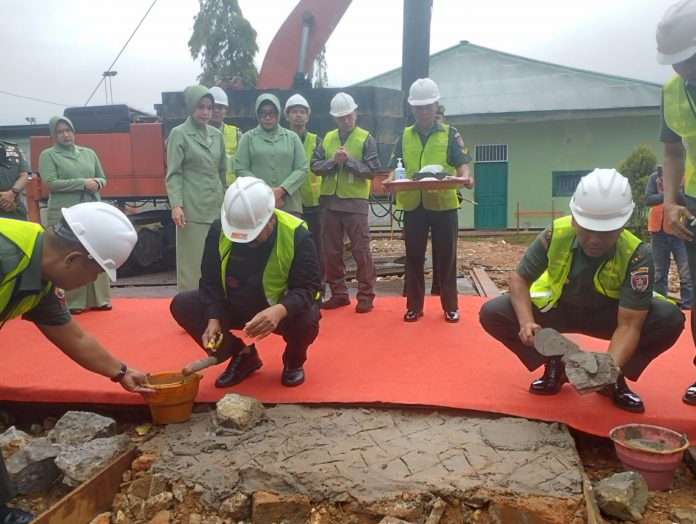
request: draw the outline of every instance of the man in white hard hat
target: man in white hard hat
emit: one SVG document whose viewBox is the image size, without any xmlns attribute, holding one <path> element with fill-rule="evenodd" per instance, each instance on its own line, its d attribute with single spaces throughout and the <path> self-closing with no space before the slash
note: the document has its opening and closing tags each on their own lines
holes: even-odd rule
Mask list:
<svg viewBox="0 0 696 524">
<path fill-rule="evenodd" d="M 356 277 L 358 282 L 356 313 L 372 312 L 375 293 L 376 272 L 370 249 L 370 234 L 368 222 L 369 200 L 372 179 L 381 166 L 375 141 L 369 132 L 357 126 L 357 104 L 348 93 L 338 92 L 331 101 L 330 112 L 338 128 L 327 133 L 322 143 L 315 148 L 310 165 L 313 172 L 322 178 L 319 198 L 322 211 L 322 245 L 326 277 L 332 297 L 323 303 L 322 308 L 331 309 L 348 306 L 350 302 L 346 280 L 343 246 L 344 234 L 349 237 L 352 255 L 357 265 Z"/>
<path fill-rule="evenodd" d="M 125 262 L 137 241 L 137 234 L 127 217 L 113 206 L 100 202 L 89 202 L 62 209 L 63 218 L 45 230 L 38 224 L 0 217 L 0 330 L 7 321 L 21 316 L 36 325 L 46 338 L 71 359 L 84 368 L 119 383 L 127 391 L 145 393 L 151 391 L 143 386 L 148 381 L 143 373 L 128 366 L 110 354 L 101 344 L 74 321 L 64 301 L 64 291 L 78 288 L 94 281 L 104 271 L 115 282 L 117 268 Z M 30 522 L 31 515 L 6 506 L 14 494 L 4 463 L 0 456 L 0 522 Z"/>
<path fill-rule="evenodd" d="M 220 219 L 212 224 L 206 240 L 201 270 L 202 274 L 199 289 L 177 294 L 171 304 L 171 314 L 198 344 L 213 356 L 209 343 L 222 337 L 218 355 L 232 355 L 232 360 L 215 382 L 216 387 L 225 388 L 238 384 L 263 366 L 254 343 L 246 344 L 243 339 L 262 339 L 272 333 L 280 334 L 286 342 L 281 383 L 288 387 L 300 386 L 305 380 L 304 364 L 308 348 L 318 335 L 321 314 L 319 308 L 319 274 L 318 259 L 312 238 L 302 220 L 275 208 L 275 199 L 272 189 L 261 180 L 253 177 L 240 177 L 227 189 Z M 232 334 L 231 329 L 242 329 L 242 337 Z"/>
<path fill-rule="evenodd" d="M 480 310 L 480 321 L 485 330 L 515 354 L 531 372 L 544 364 L 544 375 L 530 384 L 529 393 L 541 395 L 557 394 L 567 380 L 564 364 L 560 357 L 544 357 L 534 349 L 534 335 L 543 328 L 552 328 L 562 333 L 579 333 L 610 341 L 608 350 L 620 372 L 617 382 L 606 387 L 599 392 L 611 398 L 616 407 L 631 412 L 644 412 L 644 405 L 640 397 L 629 389 L 625 379 L 637 380 L 649 363 L 675 343 L 684 328 L 685 316 L 673 302 L 653 296 L 654 270 L 650 248 L 624 228 L 633 211 L 634 205 L 628 180 L 613 169 L 597 169 L 581 179 L 570 202 L 571 215 L 557 219 L 539 235 L 527 250 L 510 280 L 509 293 L 486 302 Z"/>
<path fill-rule="evenodd" d="M 226 182 L 227 186 L 231 185 L 235 179 L 235 162 L 237 147 L 242 135 L 241 130 L 236 126 L 223 122 L 227 115 L 228 107 L 228 96 L 221 87 L 216 86 L 209 88 L 208 92 L 213 98 L 213 109 L 211 118 L 209 124 L 222 132 L 227 159 Z"/>
<path fill-rule="evenodd" d="M 662 64 L 671 65 L 677 75 L 666 83 L 663 90 L 661 140 L 664 144 L 663 180 L 664 184 L 664 219 L 678 237 L 684 239 L 692 282 L 692 288 L 696 277 L 696 245 L 694 241 L 696 206 L 696 0 L 679 0 L 667 9 L 657 27 L 657 61 Z M 696 382 L 685 391 L 683 402 L 696 406 Z M 696 311 L 692 304 L 691 333 L 696 346 Z M 680 205 L 678 198 L 683 179 L 685 205 Z"/>
<path fill-rule="evenodd" d="M 438 278 L 440 300 L 446 322 L 455 323 L 459 321 L 457 288 L 457 253 L 459 200 L 456 188 L 439 190 L 397 191 L 397 209 L 403 210 L 406 256 L 404 292 L 407 298 L 406 311 L 403 318 L 405 322 L 415 322 L 423 315 L 425 291 L 424 272 L 425 256 L 429 230 L 432 236 L 432 246 L 434 273 Z M 394 178 L 394 171 L 400 159 L 406 171 L 406 178 L 410 179 L 426 165 L 439 165 L 449 179 L 462 181 L 466 188 L 470 189 L 475 185 L 468 166 L 471 158 L 460 134 L 454 127 L 436 122 L 440 96 L 438 85 L 429 78 L 415 80 L 410 88 L 408 100 L 417 123 L 406 128 L 398 138 L 388 164 L 391 171 L 387 181 L 391 182 Z"/>
<path fill-rule="evenodd" d="M 321 179 L 310 170 L 304 185 L 300 187 L 300 194 L 302 202 L 302 217 L 305 221 L 314 240 L 320 260 L 321 284 L 321 293 L 323 297 L 325 285 L 321 240 L 321 209 L 319 203 L 319 199 Z M 300 138 L 303 143 L 308 162 L 310 161 L 315 148 L 322 143 L 321 137 L 308 131 L 306 127 L 311 114 L 311 109 L 306 99 L 301 94 L 293 94 L 286 102 L 284 111 L 286 119 L 291 128 Z"/>
</svg>

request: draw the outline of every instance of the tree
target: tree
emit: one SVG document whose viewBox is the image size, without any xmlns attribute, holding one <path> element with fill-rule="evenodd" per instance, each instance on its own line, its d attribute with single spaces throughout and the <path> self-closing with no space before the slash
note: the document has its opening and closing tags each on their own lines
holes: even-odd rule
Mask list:
<svg viewBox="0 0 696 524">
<path fill-rule="evenodd" d="M 638 146 L 630 155 L 619 163 L 616 169 L 629 180 L 632 190 L 633 199 L 636 204 L 634 214 L 629 222 L 628 227 L 640 236 L 644 229 L 646 218 L 646 210 L 643 204 L 645 196 L 645 190 L 649 176 L 656 170 L 657 161 L 657 157 L 654 150 L 648 145 L 643 144 Z"/>
<path fill-rule="evenodd" d="M 326 49 L 325 46 L 317 56 L 314 62 L 313 67 L 313 84 L 315 88 L 320 88 L 327 87 L 328 83 L 327 69 L 326 56 Z"/>
<path fill-rule="evenodd" d="M 202 72 L 198 79 L 203 85 L 212 85 L 216 79 L 238 75 L 251 85 L 255 84 L 258 73 L 253 61 L 258 49 L 256 39 L 257 33 L 243 16 L 237 0 L 199 0 L 200 10 L 194 18 L 193 32 L 188 44 L 193 59 L 201 58 Z"/>
</svg>

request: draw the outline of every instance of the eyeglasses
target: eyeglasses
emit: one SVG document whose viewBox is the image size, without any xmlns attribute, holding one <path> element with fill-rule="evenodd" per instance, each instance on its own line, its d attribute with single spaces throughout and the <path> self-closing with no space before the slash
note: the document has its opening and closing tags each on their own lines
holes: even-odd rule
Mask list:
<svg viewBox="0 0 696 524">
<path fill-rule="evenodd" d="M 262 118 L 273 118 L 277 117 L 277 112 L 272 110 L 268 111 L 267 111 L 261 110 L 263 111 L 259 111 L 259 116 Z"/>
</svg>

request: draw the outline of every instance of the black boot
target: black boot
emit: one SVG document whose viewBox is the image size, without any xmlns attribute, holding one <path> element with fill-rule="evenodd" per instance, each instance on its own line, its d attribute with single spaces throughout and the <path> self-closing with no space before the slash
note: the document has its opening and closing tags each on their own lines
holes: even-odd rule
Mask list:
<svg viewBox="0 0 696 524">
<path fill-rule="evenodd" d="M 544 373 L 541 377 L 530 384 L 529 391 L 534 394 L 541 395 L 550 395 L 557 394 L 560 390 L 563 384 L 568 381 L 565 372 L 565 366 L 560 357 L 551 357 L 545 363 L 545 369 Z"/>
<path fill-rule="evenodd" d="M 623 374 L 619 374 L 616 383 L 608 385 L 599 391 L 601 395 L 611 398 L 614 405 L 619 408 L 626 411 L 636 413 L 643 413 L 645 410 L 644 405 L 640 397 L 635 393 L 629 389 Z"/>
<path fill-rule="evenodd" d="M 254 372 L 262 367 L 263 364 L 254 345 L 246 347 L 238 356 L 232 358 L 225 371 L 219 375 L 215 382 L 215 388 L 223 388 L 232 386 L 238 384 Z"/>
</svg>

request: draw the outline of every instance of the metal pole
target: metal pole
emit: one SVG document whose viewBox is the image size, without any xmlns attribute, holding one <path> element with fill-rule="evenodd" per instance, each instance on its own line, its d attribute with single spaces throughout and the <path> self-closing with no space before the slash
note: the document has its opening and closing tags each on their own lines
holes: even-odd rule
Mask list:
<svg viewBox="0 0 696 524">
<path fill-rule="evenodd" d="M 404 0 L 404 7 L 402 51 L 402 79 L 401 86 L 402 92 L 406 95 L 412 83 L 419 78 L 429 77 L 430 32 L 432 8 L 432 0 Z M 406 100 L 404 100 L 404 114 L 408 116 L 410 112 Z"/>
</svg>

